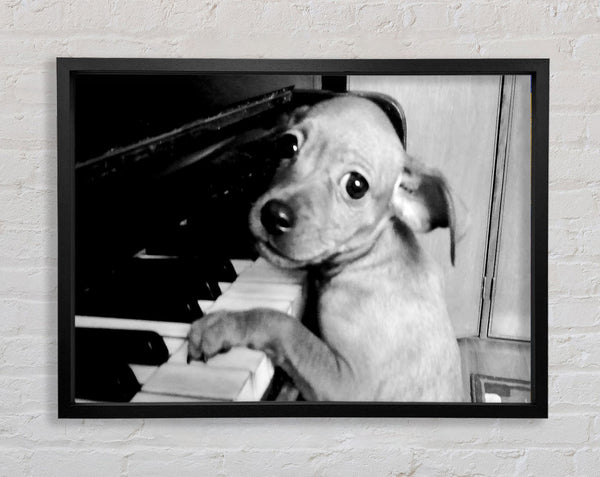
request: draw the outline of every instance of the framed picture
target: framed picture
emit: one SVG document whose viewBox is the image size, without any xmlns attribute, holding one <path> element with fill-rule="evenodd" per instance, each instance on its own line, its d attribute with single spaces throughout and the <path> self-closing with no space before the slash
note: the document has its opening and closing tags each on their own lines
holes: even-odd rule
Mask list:
<svg viewBox="0 0 600 477">
<path fill-rule="evenodd" d="M 59 299 L 59 417 L 229 417 L 310 416 L 547 417 L 547 238 L 549 61 L 545 59 L 432 60 L 255 60 L 58 58 L 57 63 L 58 97 Z"/>
</svg>

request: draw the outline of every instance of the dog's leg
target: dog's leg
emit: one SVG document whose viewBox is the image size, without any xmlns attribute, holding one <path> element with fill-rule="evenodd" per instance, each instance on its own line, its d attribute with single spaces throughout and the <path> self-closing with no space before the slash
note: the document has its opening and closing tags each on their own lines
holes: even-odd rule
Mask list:
<svg viewBox="0 0 600 477">
<path fill-rule="evenodd" d="M 235 346 L 244 346 L 265 351 L 275 364 L 283 368 L 290 376 L 306 400 L 351 400 L 357 397 L 350 395 L 356 381 L 349 365 L 324 342 L 306 328 L 295 318 L 275 310 L 261 308 L 240 312 L 216 312 L 194 322 L 189 335 L 189 359 L 205 360 L 220 352 Z"/>
</svg>

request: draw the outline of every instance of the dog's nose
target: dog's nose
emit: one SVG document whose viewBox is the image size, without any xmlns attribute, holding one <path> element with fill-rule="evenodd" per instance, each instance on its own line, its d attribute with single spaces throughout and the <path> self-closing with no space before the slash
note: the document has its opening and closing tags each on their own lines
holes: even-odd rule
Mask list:
<svg viewBox="0 0 600 477">
<path fill-rule="evenodd" d="M 261 210 L 261 221 L 267 232 L 273 235 L 280 235 L 289 231 L 294 226 L 295 218 L 293 211 L 289 206 L 280 200 L 272 199 L 265 204 Z"/>
</svg>

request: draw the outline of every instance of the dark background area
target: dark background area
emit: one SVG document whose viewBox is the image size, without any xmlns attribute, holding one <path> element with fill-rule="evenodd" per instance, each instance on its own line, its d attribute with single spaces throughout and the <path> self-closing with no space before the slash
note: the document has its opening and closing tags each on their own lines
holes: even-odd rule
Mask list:
<svg viewBox="0 0 600 477">
<path fill-rule="evenodd" d="M 192 121 L 214 115 L 227 106 L 274 90 L 293 85 L 297 88 L 315 88 L 315 77 L 307 75 L 297 76 L 283 75 L 125 75 L 82 75 L 77 78 L 75 108 L 76 162 L 82 162 L 106 153 L 110 149 L 129 145 L 136 141 L 167 132 Z"/>
</svg>

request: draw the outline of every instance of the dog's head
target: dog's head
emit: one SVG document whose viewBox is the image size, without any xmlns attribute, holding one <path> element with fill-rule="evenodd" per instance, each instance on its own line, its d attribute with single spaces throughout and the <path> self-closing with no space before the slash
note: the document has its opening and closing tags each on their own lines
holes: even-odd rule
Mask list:
<svg viewBox="0 0 600 477">
<path fill-rule="evenodd" d="M 337 257 L 352 258 L 368 249 L 393 216 L 416 232 L 425 232 L 437 227 L 451 227 L 451 256 L 454 260 L 454 211 L 447 185 L 441 176 L 427 171 L 407 154 L 388 117 L 375 103 L 363 98 L 345 96 L 328 100 L 311 107 L 298 108 L 289 118 L 287 131 L 276 140 L 276 149 L 282 160 L 269 190 L 257 200 L 250 213 L 250 228 L 256 239 L 259 252 L 274 264 L 284 267 L 300 267 L 324 262 Z"/>
</svg>

